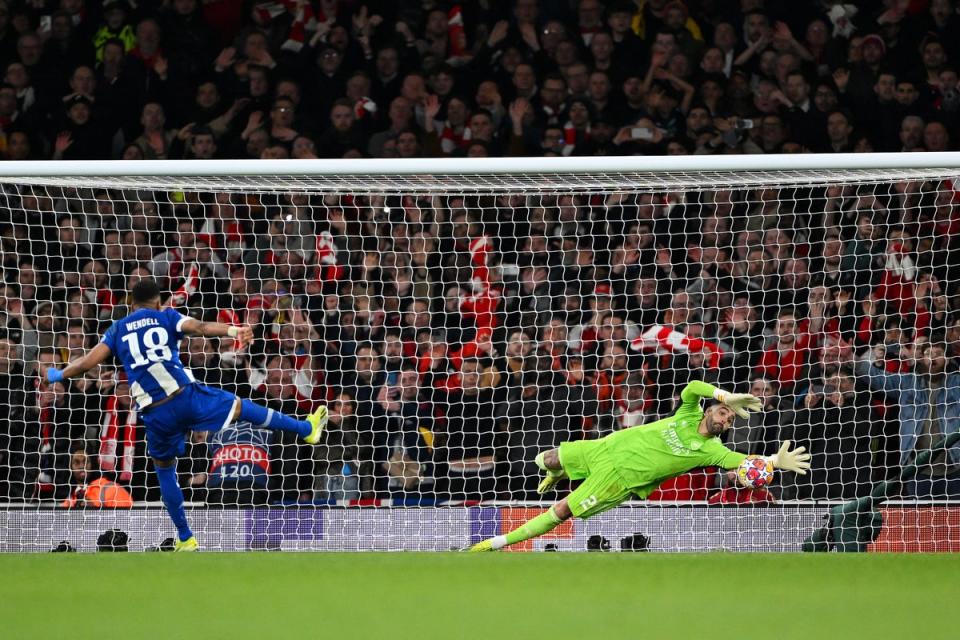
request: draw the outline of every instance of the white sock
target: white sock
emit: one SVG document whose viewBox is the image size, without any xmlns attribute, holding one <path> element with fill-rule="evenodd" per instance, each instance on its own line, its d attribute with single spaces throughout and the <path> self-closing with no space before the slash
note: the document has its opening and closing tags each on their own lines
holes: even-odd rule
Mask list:
<svg viewBox="0 0 960 640">
<path fill-rule="evenodd" d="M 549 472 L 549 470 L 546 465 L 544 460 L 545 452 L 541 452 L 536 455 L 534 462 L 542 471 Z"/>
<path fill-rule="evenodd" d="M 506 535 L 499 535 L 491 538 L 491 545 L 492 549 L 497 550 L 501 549 L 507 545 L 507 540 Z"/>
<path fill-rule="evenodd" d="M 540 469 L 544 471 L 548 477 L 562 477 L 565 473 L 563 469 L 555 470 L 547 467 L 544 460 L 545 452 L 541 452 L 536 456 L 534 461 Z"/>
</svg>

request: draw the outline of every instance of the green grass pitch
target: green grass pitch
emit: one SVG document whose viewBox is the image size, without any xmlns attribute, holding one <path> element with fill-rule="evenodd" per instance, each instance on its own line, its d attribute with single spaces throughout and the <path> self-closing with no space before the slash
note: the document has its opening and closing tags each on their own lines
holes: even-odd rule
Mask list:
<svg viewBox="0 0 960 640">
<path fill-rule="evenodd" d="M 0 556 L 0 637 L 9 640 L 24 638 L 177 638 L 344 639 L 467 638 L 604 639 L 832 638 L 960 639 L 960 555 L 800 554 L 641 554 L 502 553 L 498 554 L 413 553 L 305 554 L 301 553 L 155 554 L 45 554 Z"/>
</svg>

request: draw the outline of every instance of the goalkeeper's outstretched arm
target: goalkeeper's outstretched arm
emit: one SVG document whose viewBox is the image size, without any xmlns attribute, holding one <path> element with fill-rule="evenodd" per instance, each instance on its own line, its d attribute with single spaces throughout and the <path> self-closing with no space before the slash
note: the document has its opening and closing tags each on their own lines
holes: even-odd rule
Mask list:
<svg viewBox="0 0 960 640">
<path fill-rule="evenodd" d="M 751 412 L 756 412 L 762 409 L 761 400 L 750 394 L 740 394 L 727 392 L 703 381 L 693 380 L 681 391 L 681 398 L 684 403 L 693 402 L 699 402 L 700 397 L 712 397 L 734 412 L 739 417 L 748 418 Z M 810 455 L 803 446 L 790 450 L 790 440 L 783 442 L 777 454 L 767 457 L 774 468 L 792 471 L 803 476 L 810 467 Z M 742 460 L 742 455 L 728 455 L 719 464 L 725 468 L 732 468 L 738 465 Z"/>
<path fill-rule="evenodd" d="M 681 399 L 683 403 L 692 402 L 697 402 L 700 398 L 707 397 L 715 397 L 715 394 L 721 390 L 711 384 L 698 380 L 692 380 L 685 386 L 681 392 Z"/>
<path fill-rule="evenodd" d="M 759 411 L 762 405 L 759 399 L 750 394 L 730 393 L 703 381 L 693 380 L 681 391 L 681 399 L 683 403 L 698 402 L 701 397 L 711 397 L 728 407 L 738 416 L 742 418 L 749 418 L 749 413 Z"/>
</svg>

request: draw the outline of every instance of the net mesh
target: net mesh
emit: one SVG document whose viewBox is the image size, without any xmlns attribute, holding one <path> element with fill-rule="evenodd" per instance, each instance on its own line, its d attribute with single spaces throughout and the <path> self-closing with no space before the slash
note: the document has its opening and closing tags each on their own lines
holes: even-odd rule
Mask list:
<svg viewBox="0 0 960 640">
<path fill-rule="evenodd" d="M 762 398 L 763 412 L 737 422 L 722 438 L 736 452 L 771 456 L 785 439 L 804 446 L 814 455 L 806 477 L 779 471 L 766 489 L 740 488 L 728 471 L 708 467 L 665 480 L 647 499 L 571 525 L 525 548 L 582 548 L 590 534 L 616 537 L 643 532 L 653 549 L 797 550 L 833 509 L 856 499 L 856 517 L 882 516 L 882 524 L 824 531 L 828 543 L 850 532 L 881 550 L 960 550 L 960 523 L 953 500 L 960 492 L 960 449 L 943 439 L 960 430 L 960 326 L 956 312 L 960 223 L 955 168 L 921 170 L 485 175 L 7 178 L 0 180 L 4 285 L 0 303 L 0 402 L 7 416 L 0 437 L 0 550 L 44 550 L 64 539 L 88 549 L 105 529 L 124 529 L 135 548 L 148 548 L 174 532 L 162 510 L 142 427 L 121 369 L 110 362 L 67 384 L 40 384 L 46 368 L 77 359 L 130 307 L 129 289 L 142 277 L 157 278 L 168 305 L 196 319 L 252 326 L 256 340 L 242 349 L 231 339 L 188 338 L 181 346 L 182 359 L 199 381 L 301 418 L 322 403 L 330 408 L 330 429 L 320 447 L 241 424 L 188 435 L 177 471 L 205 549 L 447 549 L 508 530 L 568 493 L 568 482 L 541 498 L 536 454 L 572 440 L 591 439 L 671 416 L 688 381 L 699 380 Z"/>
</svg>

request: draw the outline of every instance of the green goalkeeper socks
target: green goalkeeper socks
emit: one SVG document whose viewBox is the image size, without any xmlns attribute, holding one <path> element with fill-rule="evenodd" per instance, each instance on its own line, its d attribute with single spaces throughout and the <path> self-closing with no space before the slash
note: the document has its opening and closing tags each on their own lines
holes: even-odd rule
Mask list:
<svg viewBox="0 0 960 640">
<path fill-rule="evenodd" d="M 550 531 L 563 522 L 555 513 L 553 505 L 547 511 L 530 520 L 516 529 L 502 536 L 498 536 L 493 539 L 493 548 L 497 549 L 533 538 L 544 534 Z"/>
<path fill-rule="evenodd" d="M 563 522 L 556 514 L 553 505 L 547 511 L 533 518 L 507 534 L 494 537 L 489 540 L 490 546 L 493 550 L 498 550 L 506 546 L 511 545 L 540 536 L 552 530 Z M 544 471 L 549 477 L 558 478 L 565 476 L 565 472 L 561 469 L 557 470 L 549 469 L 546 465 L 544 459 L 545 454 L 541 452 L 536 456 L 534 461 L 540 469 Z"/>
</svg>

